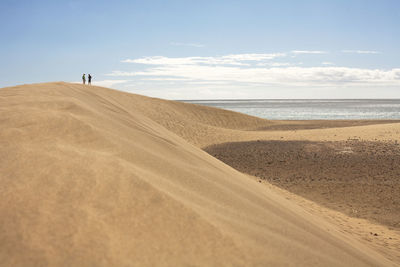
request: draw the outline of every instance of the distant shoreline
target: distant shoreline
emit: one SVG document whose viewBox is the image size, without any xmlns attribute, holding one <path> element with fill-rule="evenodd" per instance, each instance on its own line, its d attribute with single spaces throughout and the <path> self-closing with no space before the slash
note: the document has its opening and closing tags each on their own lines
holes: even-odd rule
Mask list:
<svg viewBox="0 0 400 267">
<path fill-rule="evenodd" d="M 230 110 L 265 119 L 274 120 L 307 121 L 310 120 L 400 120 L 400 99 L 235 99 L 215 100 L 178 100 L 181 102 L 196 104 Z"/>
</svg>

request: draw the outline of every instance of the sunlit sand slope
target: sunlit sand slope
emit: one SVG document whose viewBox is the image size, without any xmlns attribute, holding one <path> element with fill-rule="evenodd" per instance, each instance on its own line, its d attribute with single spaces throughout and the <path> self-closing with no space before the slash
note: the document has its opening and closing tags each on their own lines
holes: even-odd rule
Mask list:
<svg viewBox="0 0 400 267">
<path fill-rule="evenodd" d="M 322 220 L 307 213 L 277 194 L 267 190 L 163 127 L 183 114 L 193 112 L 193 118 L 212 109 L 178 103 L 176 108 L 163 113 L 156 114 L 164 101 L 118 92 L 103 88 L 64 83 L 48 83 L 13 87 L 0 89 L 0 266 L 164 266 L 274 266 L 281 265 L 304 266 L 365 266 L 390 265 L 384 258 L 355 241 L 346 238 Z M 270 122 L 246 116 L 244 121 L 231 120 L 227 123 L 222 121 L 234 113 L 222 112 L 215 115 L 225 129 L 261 126 Z M 163 126 L 156 122 L 152 116 L 160 116 L 164 121 Z M 208 122 L 205 127 L 218 127 Z M 198 117 L 200 123 L 204 118 Z"/>
</svg>

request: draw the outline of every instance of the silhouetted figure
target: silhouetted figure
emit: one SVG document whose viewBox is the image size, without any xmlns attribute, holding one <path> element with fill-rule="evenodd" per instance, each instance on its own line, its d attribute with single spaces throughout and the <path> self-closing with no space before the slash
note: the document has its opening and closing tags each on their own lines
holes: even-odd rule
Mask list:
<svg viewBox="0 0 400 267">
<path fill-rule="evenodd" d="M 91 74 L 88 74 L 88 84 L 91 85 L 91 82 L 92 78 Z"/>
<path fill-rule="evenodd" d="M 83 74 L 82 79 L 84 86 L 86 83 L 86 79 L 85 74 Z"/>
</svg>

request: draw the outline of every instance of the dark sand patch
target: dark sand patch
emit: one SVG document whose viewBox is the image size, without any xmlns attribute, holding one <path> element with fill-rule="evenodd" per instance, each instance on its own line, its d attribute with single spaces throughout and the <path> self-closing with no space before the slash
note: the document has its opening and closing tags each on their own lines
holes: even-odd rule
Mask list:
<svg viewBox="0 0 400 267">
<path fill-rule="evenodd" d="M 281 141 L 259 141 L 228 143 L 206 147 L 205 151 L 227 164 L 240 171 L 264 179 L 275 185 L 328 207 L 339 211 L 351 216 L 368 219 L 391 227 L 400 228 L 400 145 L 394 142 L 388 143 L 350 140 L 338 142 Z"/>
<path fill-rule="evenodd" d="M 265 126 L 255 129 L 262 131 L 266 130 L 271 131 L 282 131 L 314 129 L 338 128 L 359 126 L 374 125 L 381 124 L 396 123 L 400 123 L 400 120 L 282 120 L 278 121 L 270 121 L 275 122 L 270 125 Z"/>
</svg>

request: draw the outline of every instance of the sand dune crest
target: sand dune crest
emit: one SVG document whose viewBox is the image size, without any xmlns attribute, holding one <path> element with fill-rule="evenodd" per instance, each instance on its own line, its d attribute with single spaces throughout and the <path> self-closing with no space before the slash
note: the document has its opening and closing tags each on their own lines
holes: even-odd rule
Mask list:
<svg viewBox="0 0 400 267">
<path fill-rule="evenodd" d="M 47 83 L 0 89 L 0 191 L 2 198 L 0 207 L 0 266 L 131 266 L 155 265 L 178 266 L 186 265 L 203 266 L 249 266 L 304 265 L 336 266 L 391 265 L 386 259 L 355 241 L 344 237 L 324 221 L 312 216 L 275 193 L 260 187 L 253 181 L 194 146 L 203 142 L 201 131 L 213 132 L 217 128 L 228 131 L 270 125 L 272 122 L 230 112 L 133 95 L 103 88 L 64 83 Z M 184 113 L 194 119 L 192 124 L 180 125 Z M 217 118 L 214 122 L 209 121 L 210 113 Z M 167 111 L 160 113 L 162 104 Z"/>
</svg>

